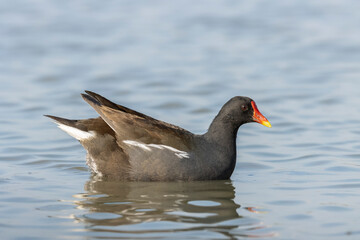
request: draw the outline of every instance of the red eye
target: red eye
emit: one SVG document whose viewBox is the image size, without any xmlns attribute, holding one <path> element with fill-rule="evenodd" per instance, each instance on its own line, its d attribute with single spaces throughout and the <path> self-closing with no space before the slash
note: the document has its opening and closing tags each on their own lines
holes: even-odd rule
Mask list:
<svg viewBox="0 0 360 240">
<path fill-rule="evenodd" d="M 242 111 L 247 111 L 248 109 L 249 108 L 245 105 L 242 105 L 241 108 Z"/>
</svg>

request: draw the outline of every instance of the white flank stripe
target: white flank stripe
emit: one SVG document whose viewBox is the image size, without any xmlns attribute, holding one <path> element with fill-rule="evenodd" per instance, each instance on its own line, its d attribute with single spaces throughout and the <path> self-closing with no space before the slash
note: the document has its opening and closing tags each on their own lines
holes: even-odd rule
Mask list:
<svg viewBox="0 0 360 240">
<path fill-rule="evenodd" d="M 78 140 L 87 140 L 92 138 L 95 137 L 95 133 L 94 131 L 90 131 L 88 132 L 80 130 L 76 128 L 65 125 L 58 123 L 58 127 L 67 133 L 71 136 Z"/>
<path fill-rule="evenodd" d="M 162 150 L 169 150 L 173 152 L 174 154 L 180 158 L 189 158 L 189 154 L 187 152 L 179 150 L 170 146 L 159 144 L 146 144 L 139 142 L 131 140 L 124 140 L 123 142 L 126 144 L 144 149 L 144 150 L 149 151 L 155 150 L 154 148 Z M 154 149 L 151 149 L 152 148 Z"/>
<path fill-rule="evenodd" d="M 133 146 L 139 147 L 147 151 L 151 151 L 151 150 L 148 146 L 147 148 L 147 144 L 144 144 L 136 141 L 128 140 L 127 140 L 122 141 L 126 144 Z"/>
</svg>

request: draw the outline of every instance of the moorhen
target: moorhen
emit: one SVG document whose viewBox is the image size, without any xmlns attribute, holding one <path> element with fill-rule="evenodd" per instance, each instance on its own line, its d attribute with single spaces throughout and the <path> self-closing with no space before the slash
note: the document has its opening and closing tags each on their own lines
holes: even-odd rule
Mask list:
<svg viewBox="0 0 360 240">
<path fill-rule="evenodd" d="M 83 99 L 95 109 L 101 117 L 81 120 L 71 120 L 53 116 L 45 115 L 55 121 L 60 128 L 79 141 L 87 151 L 87 164 L 95 174 L 103 179 L 133 181 L 182 181 L 205 180 L 220 180 L 229 179 L 234 169 L 236 161 L 236 140 L 238 128 L 244 123 L 257 122 L 267 127 L 271 127 L 270 123 L 259 111 L 254 101 L 247 97 L 236 96 L 230 99 L 222 108 L 211 124 L 207 132 L 201 135 L 194 134 L 182 128 L 156 119 L 112 102 L 96 93 L 86 90 L 86 94 L 82 94 Z"/>
</svg>

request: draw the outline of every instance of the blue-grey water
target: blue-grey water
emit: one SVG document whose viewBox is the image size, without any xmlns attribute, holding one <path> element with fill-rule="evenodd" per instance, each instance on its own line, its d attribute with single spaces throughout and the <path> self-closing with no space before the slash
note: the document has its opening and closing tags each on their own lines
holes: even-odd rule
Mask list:
<svg viewBox="0 0 360 240">
<path fill-rule="evenodd" d="M 11 0 L 0 3 L 0 239 L 295 239 L 360 239 L 360 14 L 360 2 L 355 0 L 285 1 L 254 0 L 250 1 L 130 1 Z M 197 133 L 204 133 L 224 102 L 236 95 L 250 96 L 273 125 L 271 129 L 255 124 L 244 125 L 238 130 L 237 165 L 230 181 L 160 183 L 140 183 L 105 182 L 93 179 L 85 163 L 85 151 L 78 142 L 59 129 L 42 114 L 48 114 L 77 119 L 97 116 L 96 112 L 82 100 L 79 94 L 85 89 L 97 92 L 116 102 Z"/>
</svg>

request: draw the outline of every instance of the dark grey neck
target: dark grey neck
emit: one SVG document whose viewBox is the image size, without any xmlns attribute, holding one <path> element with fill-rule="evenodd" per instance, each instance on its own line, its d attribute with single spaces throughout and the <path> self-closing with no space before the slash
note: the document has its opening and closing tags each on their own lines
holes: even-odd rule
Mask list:
<svg viewBox="0 0 360 240">
<path fill-rule="evenodd" d="M 230 116 L 226 115 L 225 116 L 220 113 L 215 117 L 215 118 L 211 124 L 206 134 L 204 134 L 205 139 L 210 142 L 227 148 L 227 149 L 235 151 L 236 147 L 236 138 L 239 126 L 235 125 Z"/>
<path fill-rule="evenodd" d="M 213 149 L 212 156 L 216 158 L 216 160 L 222 163 L 218 167 L 218 175 L 215 179 L 229 179 L 235 167 L 236 161 L 236 140 L 237 132 L 239 127 L 231 123 L 233 122 L 226 119 L 218 115 L 213 121 L 210 126 L 207 133 L 203 135 L 205 139 Z"/>
</svg>

